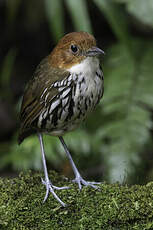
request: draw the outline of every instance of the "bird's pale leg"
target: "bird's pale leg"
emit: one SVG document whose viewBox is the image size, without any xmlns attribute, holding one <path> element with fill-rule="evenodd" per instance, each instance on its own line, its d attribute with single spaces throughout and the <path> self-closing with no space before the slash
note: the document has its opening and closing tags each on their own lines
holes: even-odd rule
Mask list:
<svg viewBox="0 0 153 230">
<path fill-rule="evenodd" d="M 55 198 L 61 205 L 65 207 L 66 205 L 56 194 L 54 191 L 55 189 L 58 190 L 67 189 L 70 187 L 57 187 L 53 185 L 49 179 L 48 175 L 46 162 L 45 155 L 43 140 L 42 135 L 41 133 L 38 133 L 38 136 L 41 148 L 42 158 L 43 165 L 45 177 L 45 180 L 42 179 L 42 183 L 46 186 L 46 194 L 44 198 L 44 202 L 43 200 L 44 203 L 47 199 L 50 191 L 52 193 Z"/>
<path fill-rule="evenodd" d="M 89 182 L 84 180 L 80 174 L 73 160 L 65 142 L 63 138 L 63 137 L 60 136 L 59 138 L 62 145 L 63 146 L 67 156 L 69 160 L 72 167 L 73 171 L 75 175 L 75 179 L 72 181 L 78 184 L 80 191 L 82 187 L 82 185 L 89 186 L 94 187 L 92 188 L 96 188 L 98 187 L 93 184 L 101 184 L 98 182 Z"/>
</svg>

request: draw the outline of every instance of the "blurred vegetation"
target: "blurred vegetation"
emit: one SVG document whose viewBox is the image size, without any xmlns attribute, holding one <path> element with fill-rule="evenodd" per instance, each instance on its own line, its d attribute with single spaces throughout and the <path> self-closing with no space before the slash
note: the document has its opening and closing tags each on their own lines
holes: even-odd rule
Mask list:
<svg viewBox="0 0 153 230">
<path fill-rule="evenodd" d="M 65 139 L 73 155 L 74 160 L 85 176 L 101 180 L 106 179 L 110 182 L 114 181 L 143 184 L 153 179 L 153 134 L 152 130 L 153 124 L 153 15 L 153 1 L 135 0 L 76 0 L 47 0 L 35 1 L 37 0 L 25 1 L 18 0 L 10 1 L 0 1 L 0 26 L 1 34 L 0 41 L 1 45 L 0 52 L 0 124 L 1 128 L 0 133 L 0 168 L 1 172 L 14 172 L 24 169 L 42 169 L 39 143 L 36 136 L 30 137 L 25 140 L 21 146 L 17 146 L 18 125 L 18 117 L 21 99 L 25 84 L 30 78 L 40 60 L 50 52 L 60 37 L 69 32 L 82 30 L 90 32 L 94 34 L 100 47 L 107 53 L 102 60 L 102 64 L 105 80 L 105 89 L 104 96 L 100 104 L 95 111 L 79 129 L 65 136 Z M 71 175 L 71 171 L 63 150 L 57 138 L 53 137 L 45 136 L 45 148 L 49 167 L 61 171 L 67 175 Z"/>
</svg>

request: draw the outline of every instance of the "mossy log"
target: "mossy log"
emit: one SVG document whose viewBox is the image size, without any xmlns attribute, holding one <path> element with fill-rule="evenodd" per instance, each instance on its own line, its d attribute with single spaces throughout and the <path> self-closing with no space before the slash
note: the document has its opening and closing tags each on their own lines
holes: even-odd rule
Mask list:
<svg viewBox="0 0 153 230">
<path fill-rule="evenodd" d="M 73 184 L 67 179 L 54 172 L 50 172 L 49 175 L 54 184 L 60 186 L 67 185 L 72 188 L 67 190 L 56 191 L 57 195 L 68 205 L 65 208 L 61 207 L 59 203 L 55 200 L 51 194 L 46 202 L 43 204 L 43 200 L 45 193 L 45 188 L 40 181 L 44 174 L 28 172 L 29 173 L 21 173 L 19 177 L 11 179 L 1 178 L 0 181 L 0 229 L 3 230 L 50 230 L 54 229 L 75 230 L 79 229 L 83 230 L 94 229 L 116 230 L 133 229 L 138 230 L 153 229 L 153 181 L 144 186 L 137 185 L 131 186 L 117 184 L 110 184 L 102 183 L 99 187 L 99 191 L 85 186 L 80 193 L 76 184 Z"/>
</svg>

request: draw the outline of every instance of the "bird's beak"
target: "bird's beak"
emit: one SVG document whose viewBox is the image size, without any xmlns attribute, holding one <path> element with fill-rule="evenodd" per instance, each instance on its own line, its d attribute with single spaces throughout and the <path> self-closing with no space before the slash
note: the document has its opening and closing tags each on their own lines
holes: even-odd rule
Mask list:
<svg viewBox="0 0 153 230">
<path fill-rule="evenodd" d="M 97 47 L 94 47 L 90 48 L 90 49 L 86 51 L 85 56 L 89 56 L 89 57 L 103 55 L 106 53 L 104 51 Z"/>
</svg>

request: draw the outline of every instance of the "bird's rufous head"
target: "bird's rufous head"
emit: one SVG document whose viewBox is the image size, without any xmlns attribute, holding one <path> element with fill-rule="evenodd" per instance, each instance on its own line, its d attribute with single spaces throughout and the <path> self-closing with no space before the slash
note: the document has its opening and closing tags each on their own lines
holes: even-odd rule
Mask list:
<svg viewBox="0 0 153 230">
<path fill-rule="evenodd" d="M 74 65 L 78 64 L 82 61 L 87 57 L 90 57 L 99 55 L 104 54 L 104 52 L 96 46 L 96 41 L 94 37 L 90 34 L 86 32 L 71 32 L 73 33 L 66 34 L 58 43 L 51 53 L 49 57 L 50 62 L 53 67 L 67 69 L 71 68 Z"/>
</svg>

